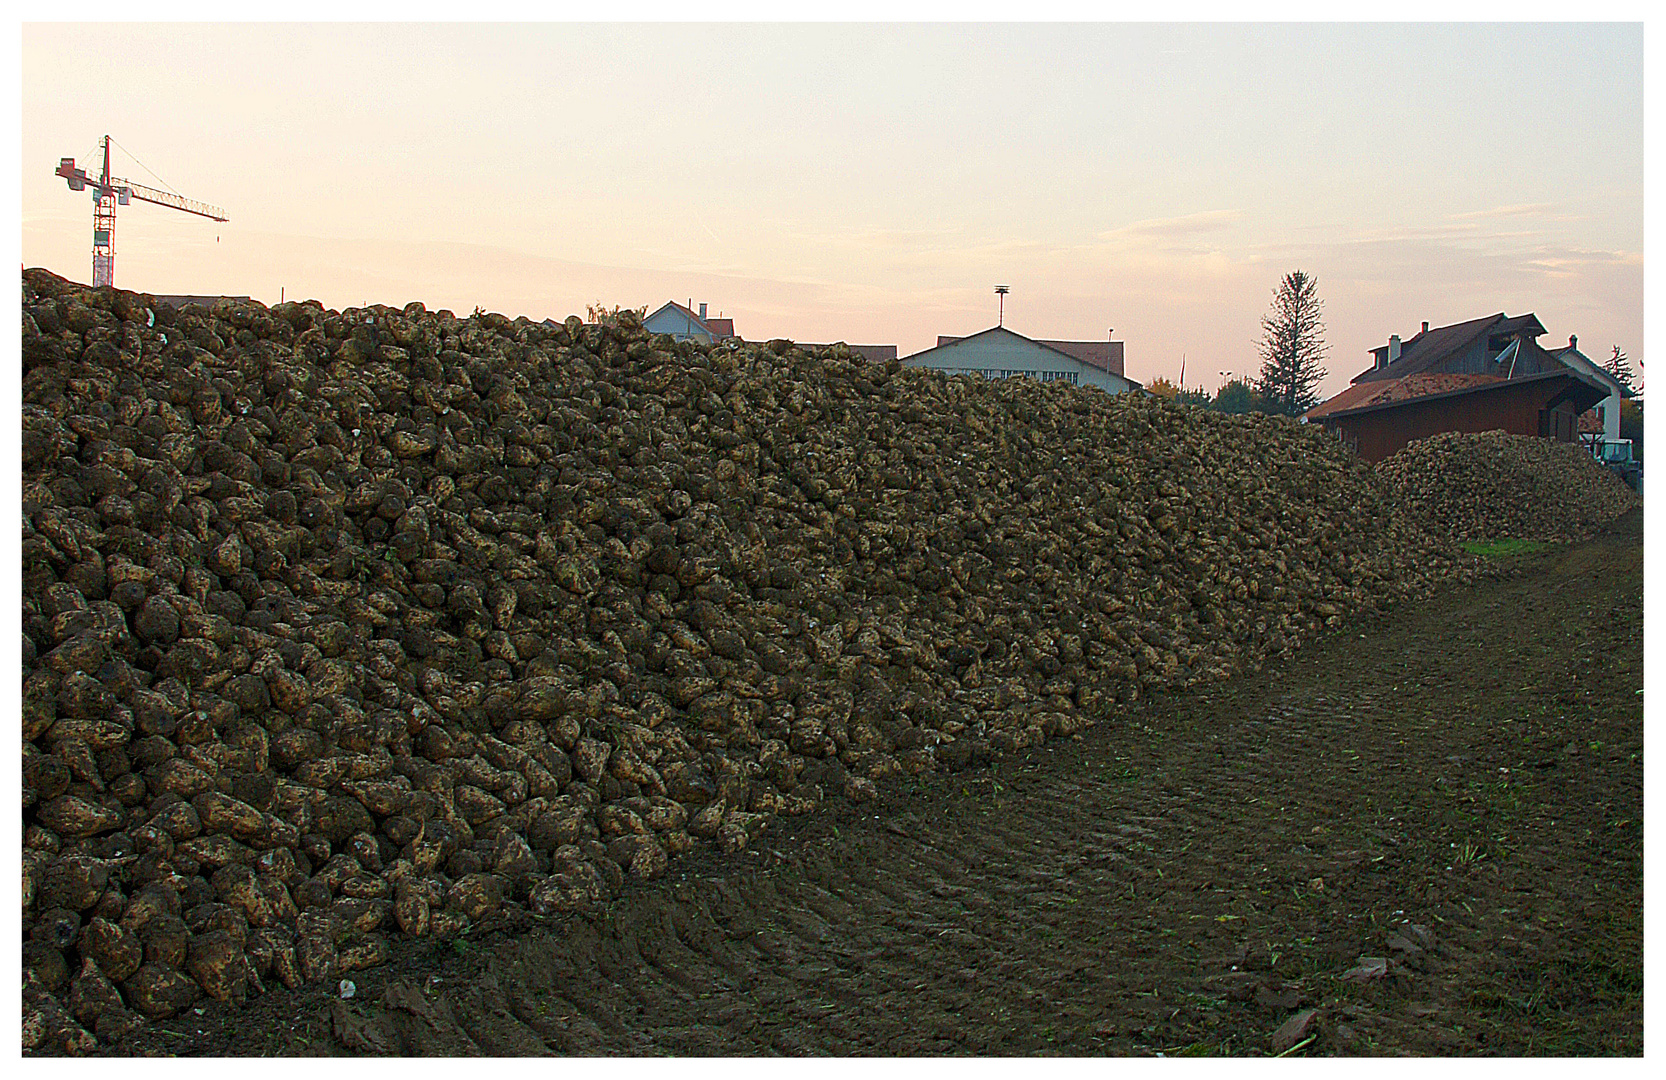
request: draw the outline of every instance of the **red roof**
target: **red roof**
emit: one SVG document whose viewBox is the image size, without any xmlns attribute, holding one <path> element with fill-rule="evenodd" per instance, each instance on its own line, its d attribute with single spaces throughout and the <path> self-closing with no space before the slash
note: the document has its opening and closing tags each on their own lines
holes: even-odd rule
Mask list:
<svg viewBox="0 0 1666 1080">
<path fill-rule="evenodd" d="M 1472 388 L 1505 380 L 1494 376 L 1478 374 L 1421 373 L 1389 381 L 1360 382 L 1308 411 L 1304 417 L 1311 421 L 1339 412 Z"/>
<path fill-rule="evenodd" d="M 1368 397 L 1363 402 L 1356 398 L 1353 404 L 1331 408 L 1337 399 L 1325 402 L 1303 417 L 1329 423 L 1339 417 L 1399 408 L 1409 401 L 1448 399 L 1471 394 L 1486 394 L 1548 380 L 1561 380 L 1568 387 L 1557 398 L 1575 404 L 1582 412 L 1601 400 L 1602 391 L 1581 379 L 1571 369 L 1563 368 L 1510 379 L 1473 375 L 1438 375 L 1441 380 L 1452 379 L 1462 381 L 1444 384 L 1452 388 L 1421 393 L 1384 393 L 1382 401 Z"/>
</svg>

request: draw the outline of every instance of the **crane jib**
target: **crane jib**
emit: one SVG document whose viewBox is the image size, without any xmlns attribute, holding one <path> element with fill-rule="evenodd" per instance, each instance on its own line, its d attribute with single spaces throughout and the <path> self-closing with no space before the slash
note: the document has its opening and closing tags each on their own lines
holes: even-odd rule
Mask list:
<svg viewBox="0 0 1666 1080">
<path fill-rule="evenodd" d="M 210 218 L 217 221 L 226 221 L 230 219 L 221 208 L 134 183 L 126 180 L 119 180 L 112 183 L 119 185 L 118 192 L 125 190 L 134 198 Z"/>
</svg>

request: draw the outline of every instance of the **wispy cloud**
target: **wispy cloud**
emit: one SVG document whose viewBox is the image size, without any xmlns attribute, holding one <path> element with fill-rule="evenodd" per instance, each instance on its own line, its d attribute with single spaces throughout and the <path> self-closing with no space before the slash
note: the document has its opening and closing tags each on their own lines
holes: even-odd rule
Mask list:
<svg viewBox="0 0 1666 1080">
<path fill-rule="evenodd" d="M 1242 209 L 1224 209 L 1199 212 L 1175 217 L 1144 220 L 1098 234 L 1101 239 L 1110 240 L 1129 238 L 1162 238 L 1171 239 L 1215 231 L 1226 228 L 1247 216 Z"/>
<path fill-rule="evenodd" d="M 1459 221 L 1473 221 L 1485 219 L 1532 216 L 1547 217 L 1557 220 L 1571 220 L 1569 215 L 1553 213 L 1559 208 L 1555 203 L 1532 203 L 1500 206 L 1487 209 L 1447 215 L 1448 220 Z"/>
<path fill-rule="evenodd" d="M 1524 271 L 1540 273 L 1551 277 L 1572 279 L 1607 270 L 1634 270 L 1640 273 L 1643 262 L 1643 254 L 1636 252 L 1612 251 L 1598 251 L 1562 248 L 1540 248 L 1520 260 L 1520 266 Z"/>
</svg>

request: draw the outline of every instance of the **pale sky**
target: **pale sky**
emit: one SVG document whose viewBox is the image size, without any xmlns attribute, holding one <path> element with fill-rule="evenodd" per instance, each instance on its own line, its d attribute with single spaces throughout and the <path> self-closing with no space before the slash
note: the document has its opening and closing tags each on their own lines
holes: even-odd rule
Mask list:
<svg viewBox="0 0 1666 1080">
<path fill-rule="evenodd" d="M 225 225 L 139 202 L 118 211 L 115 284 L 134 290 L 317 299 L 334 308 L 373 302 L 563 318 L 593 302 L 654 309 L 667 300 L 706 302 L 747 338 L 896 344 L 904 355 L 995 324 L 994 284 L 1007 284 L 1006 325 L 1031 337 L 1124 340 L 1130 378 L 1178 377 L 1213 390 L 1224 372 L 1255 374 L 1260 321 L 1282 274 L 1298 268 L 1318 277 L 1330 349 L 1325 394 L 1339 392 L 1389 336 L 1490 314 L 1536 312 L 1553 347 L 1577 333 L 1583 353 L 1601 362 L 1616 343 L 1640 366 L 1643 352 L 1643 28 L 1636 24 L 446 25 L 23 25 L 21 40 L 22 264 L 90 280 L 91 199 L 51 174 L 61 156 L 96 171 L 91 151 L 106 132 L 116 139 L 115 172 L 226 208 Z"/>
</svg>

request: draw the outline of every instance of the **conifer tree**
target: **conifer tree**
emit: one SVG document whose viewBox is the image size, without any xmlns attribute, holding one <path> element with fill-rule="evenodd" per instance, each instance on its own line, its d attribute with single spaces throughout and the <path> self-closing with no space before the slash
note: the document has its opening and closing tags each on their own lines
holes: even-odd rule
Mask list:
<svg viewBox="0 0 1666 1080">
<path fill-rule="evenodd" d="M 1618 345 L 1613 345 L 1611 356 L 1604 366 L 1607 371 L 1623 386 L 1628 396 L 1635 391 L 1634 376 L 1626 354 L 1622 351 Z"/>
<path fill-rule="evenodd" d="M 1316 279 L 1299 269 L 1285 275 L 1275 295 L 1271 310 L 1262 320 L 1263 334 L 1259 352 L 1264 362 L 1255 389 L 1271 411 L 1297 417 L 1319 402 L 1318 385 L 1327 374 L 1321 363 L 1327 350 L 1321 314 L 1322 303 L 1317 296 Z"/>
</svg>

